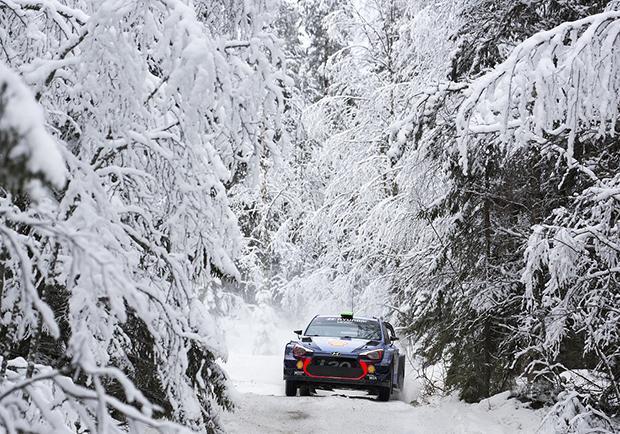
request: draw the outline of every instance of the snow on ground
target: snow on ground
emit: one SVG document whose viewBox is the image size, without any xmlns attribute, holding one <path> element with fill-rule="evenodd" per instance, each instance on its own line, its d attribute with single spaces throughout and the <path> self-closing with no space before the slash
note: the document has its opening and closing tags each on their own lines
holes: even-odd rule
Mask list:
<svg viewBox="0 0 620 434">
<path fill-rule="evenodd" d="M 337 392 L 318 391 L 317 395 L 312 397 L 284 397 L 280 356 L 257 356 L 232 353 L 226 366 L 236 388 L 235 398 L 237 405 L 236 412 L 221 414 L 221 420 L 226 433 L 373 433 L 458 434 L 486 434 L 535 433 L 543 414 L 524 408 L 518 401 L 506 399 L 506 394 L 493 397 L 478 404 L 469 405 L 454 398 L 437 399 L 429 404 L 414 406 L 398 400 L 393 400 L 387 403 L 379 402 L 365 394 L 347 391 Z"/>
<path fill-rule="evenodd" d="M 434 399 L 422 405 L 414 406 L 396 399 L 389 402 L 379 402 L 363 393 L 350 391 L 334 392 L 319 391 L 315 397 L 284 397 L 284 383 L 282 379 L 282 356 L 284 344 L 293 337 L 291 330 L 304 324 L 284 324 L 272 329 L 270 334 L 263 326 L 257 327 L 252 318 L 265 312 L 251 314 L 243 320 L 226 320 L 227 342 L 230 353 L 225 368 L 230 376 L 233 389 L 232 394 L 237 406 L 234 413 L 223 412 L 220 416 L 222 425 L 226 433 L 399 433 L 428 434 L 535 434 L 545 411 L 532 411 L 513 399 L 508 399 L 508 393 L 501 394 L 477 404 L 466 404 L 453 397 Z M 409 400 L 418 395 L 418 389 L 414 380 L 410 377 L 404 394 Z M 266 334 L 270 336 L 267 343 L 262 341 Z"/>
</svg>

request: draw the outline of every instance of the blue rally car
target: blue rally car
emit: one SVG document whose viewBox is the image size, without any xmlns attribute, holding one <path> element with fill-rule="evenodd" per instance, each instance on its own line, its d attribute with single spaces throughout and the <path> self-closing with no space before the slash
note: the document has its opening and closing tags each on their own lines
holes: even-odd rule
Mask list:
<svg viewBox="0 0 620 434">
<path fill-rule="evenodd" d="M 360 389 L 376 395 L 380 401 L 388 401 L 393 391 L 402 389 L 405 363 L 404 357 L 393 343 L 397 338 L 392 325 L 380 319 L 372 318 L 354 317 L 352 313 L 344 313 L 339 316 L 315 316 L 304 332 L 297 330 L 298 340 L 293 340 L 286 345 L 284 356 L 284 369 L 285 391 L 287 396 L 295 396 L 298 389 L 301 396 L 308 396 L 316 389 Z"/>
</svg>

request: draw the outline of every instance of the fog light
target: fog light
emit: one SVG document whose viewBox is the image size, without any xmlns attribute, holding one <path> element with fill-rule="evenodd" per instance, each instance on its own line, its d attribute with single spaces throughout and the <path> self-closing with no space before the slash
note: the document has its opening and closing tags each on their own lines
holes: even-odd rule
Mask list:
<svg viewBox="0 0 620 434">
<path fill-rule="evenodd" d="M 374 374 L 376 370 L 374 365 L 369 365 L 368 368 L 368 373 L 373 374 Z"/>
<path fill-rule="evenodd" d="M 300 370 L 303 368 L 303 363 L 300 359 L 296 364 L 296 368 Z"/>
</svg>

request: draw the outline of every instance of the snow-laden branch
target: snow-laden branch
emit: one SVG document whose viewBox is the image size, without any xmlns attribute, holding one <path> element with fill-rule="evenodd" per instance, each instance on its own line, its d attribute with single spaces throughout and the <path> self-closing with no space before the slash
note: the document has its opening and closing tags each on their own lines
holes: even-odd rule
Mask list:
<svg viewBox="0 0 620 434">
<path fill-rule="evenodd" d="M 480 135 L 491 133 L 500 135 L 510 153 L 529 142 L 543 139 L 559 131 L 567 137 L 565 158 L 570 167 L 577 163 L 573 160 L 575 140 L 582 131 L 591 131 L 600 136 L 614 134 L 619 113 L 620 77 L 620 53 L 618 46 L 620 39 L 620 12 L 609 11 L 573 22 L 567 22 L 551 30 L 538 33 L 517 46 L 507 60 L 490 72 L 471 84 L 471 95 L 462 103 L 457 117 L 458 143 L 461 163 L 466 172 L 470 164 L 467 155 L 468 149 L 474 147 Z"/>
<path fill-rule="evenodd" d="M 62 187 L 66 179 L 67 173 L 65 165 L 58 146 L 46 130 L 43 111 L 41 107 L 37 104 L 32 93 L 16 74 L 0 63 L 0 130 L 10 132 L 16 136 L 16 143 L 1 143 L 1 147 L 11 147 L 3 151 L 11 161 L 25 160 L 27 169 L 33 174 L 41 174 L 45 180 L 57 187 Z"/>
<path fill-rule="evenodd" d="M 214 359 L 224 356 L 219 331 L 202 296 L 212 290 L 222 276 L 232 280 L 240 278 L 236 265 L 241 235 L 229 198 L 229 187 L 244 183 L 256 189 L 260 166 L 268 155 L 278 156 L 284 84 L 289 81 L 280 68 L 284 63 L 275 38 L 264 30 L 262 5 L 238 8 L 241 16 L 256 15 L 251 26 L 223 35 L 200 20 L 193 3 L 177 0 L 142 1 L 88 0 L 71 4 L 85 13 L 62 8 L 55 1 L 11 0 L 11 38 L 0 32 L 3 50 L 35 89 L 41 105 L 47 109 L 49 128 L 63 146 L 39 159 L 39 148 L 23 146 L 19 161 L 33 162 L 28 171 L 63 189 L 43 195 L 39 204 L 10 194 L 0 196 L 0 267 L 3 277 L 0 330 L 5 338 L 0 344 L 2 351 L 34 336 L 24 352 L 31 376 L 54 369 L 63 372 L 30 384 L 25 377 L 6 384 L 7 397 L 0 401 L 0 416 L 20 429 L 39 420 L 34 432 L 46 432 L 79 423 L 89 431 L 113 431 L 120 422 L 145 423 L 165 432 L 166 425 L 153 419 L 162 415 L 200 431 L 216 430 L 217 422 L 212 405 L 230 406 L 225 387 L 225 375 Z M 10 107 L 22 109 L 41 124 L 23 131 L 25 135 L 43 131 L 43 113 L 19 101 Z M 57 155 L 64 178 L 51 171 Z M 67 375 L 76 377 L 77 389 L 66 384 Z"/>
<path fill-rule="evenodd" d="M 0 2 L 12 10 L 17 13 L 24 13 L 29 10 L 44 12 L 52 17 L 59 23 L 58 16 L 71 20 L 82 25 L 86 23 L 89 17 L 82 10 L 74 8 L 54 0 L 1 0 Z"/>
</svg>

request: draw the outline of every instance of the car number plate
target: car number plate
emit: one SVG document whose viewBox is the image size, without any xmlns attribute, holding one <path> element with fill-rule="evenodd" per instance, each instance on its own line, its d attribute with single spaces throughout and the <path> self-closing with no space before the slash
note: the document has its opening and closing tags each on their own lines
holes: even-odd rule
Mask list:
<svg viewBox="0 0 620 434">
<path fill-rule="evenodd" d="M 312 363 L 316 366 L 338 368 L 354 368 L 358 366 L 357 361 L 352 359 L 336 358 L 323 358 L 319 357 L 314 359 Z"/>
<path fill-rule="evenodd" d="M 327 360 L 323 359 L 316 362 L 315 365 L 320 366 L 336 367 L 345 368 L 351 368 L 353 364 L 349 361 Z"/>
</svg>

